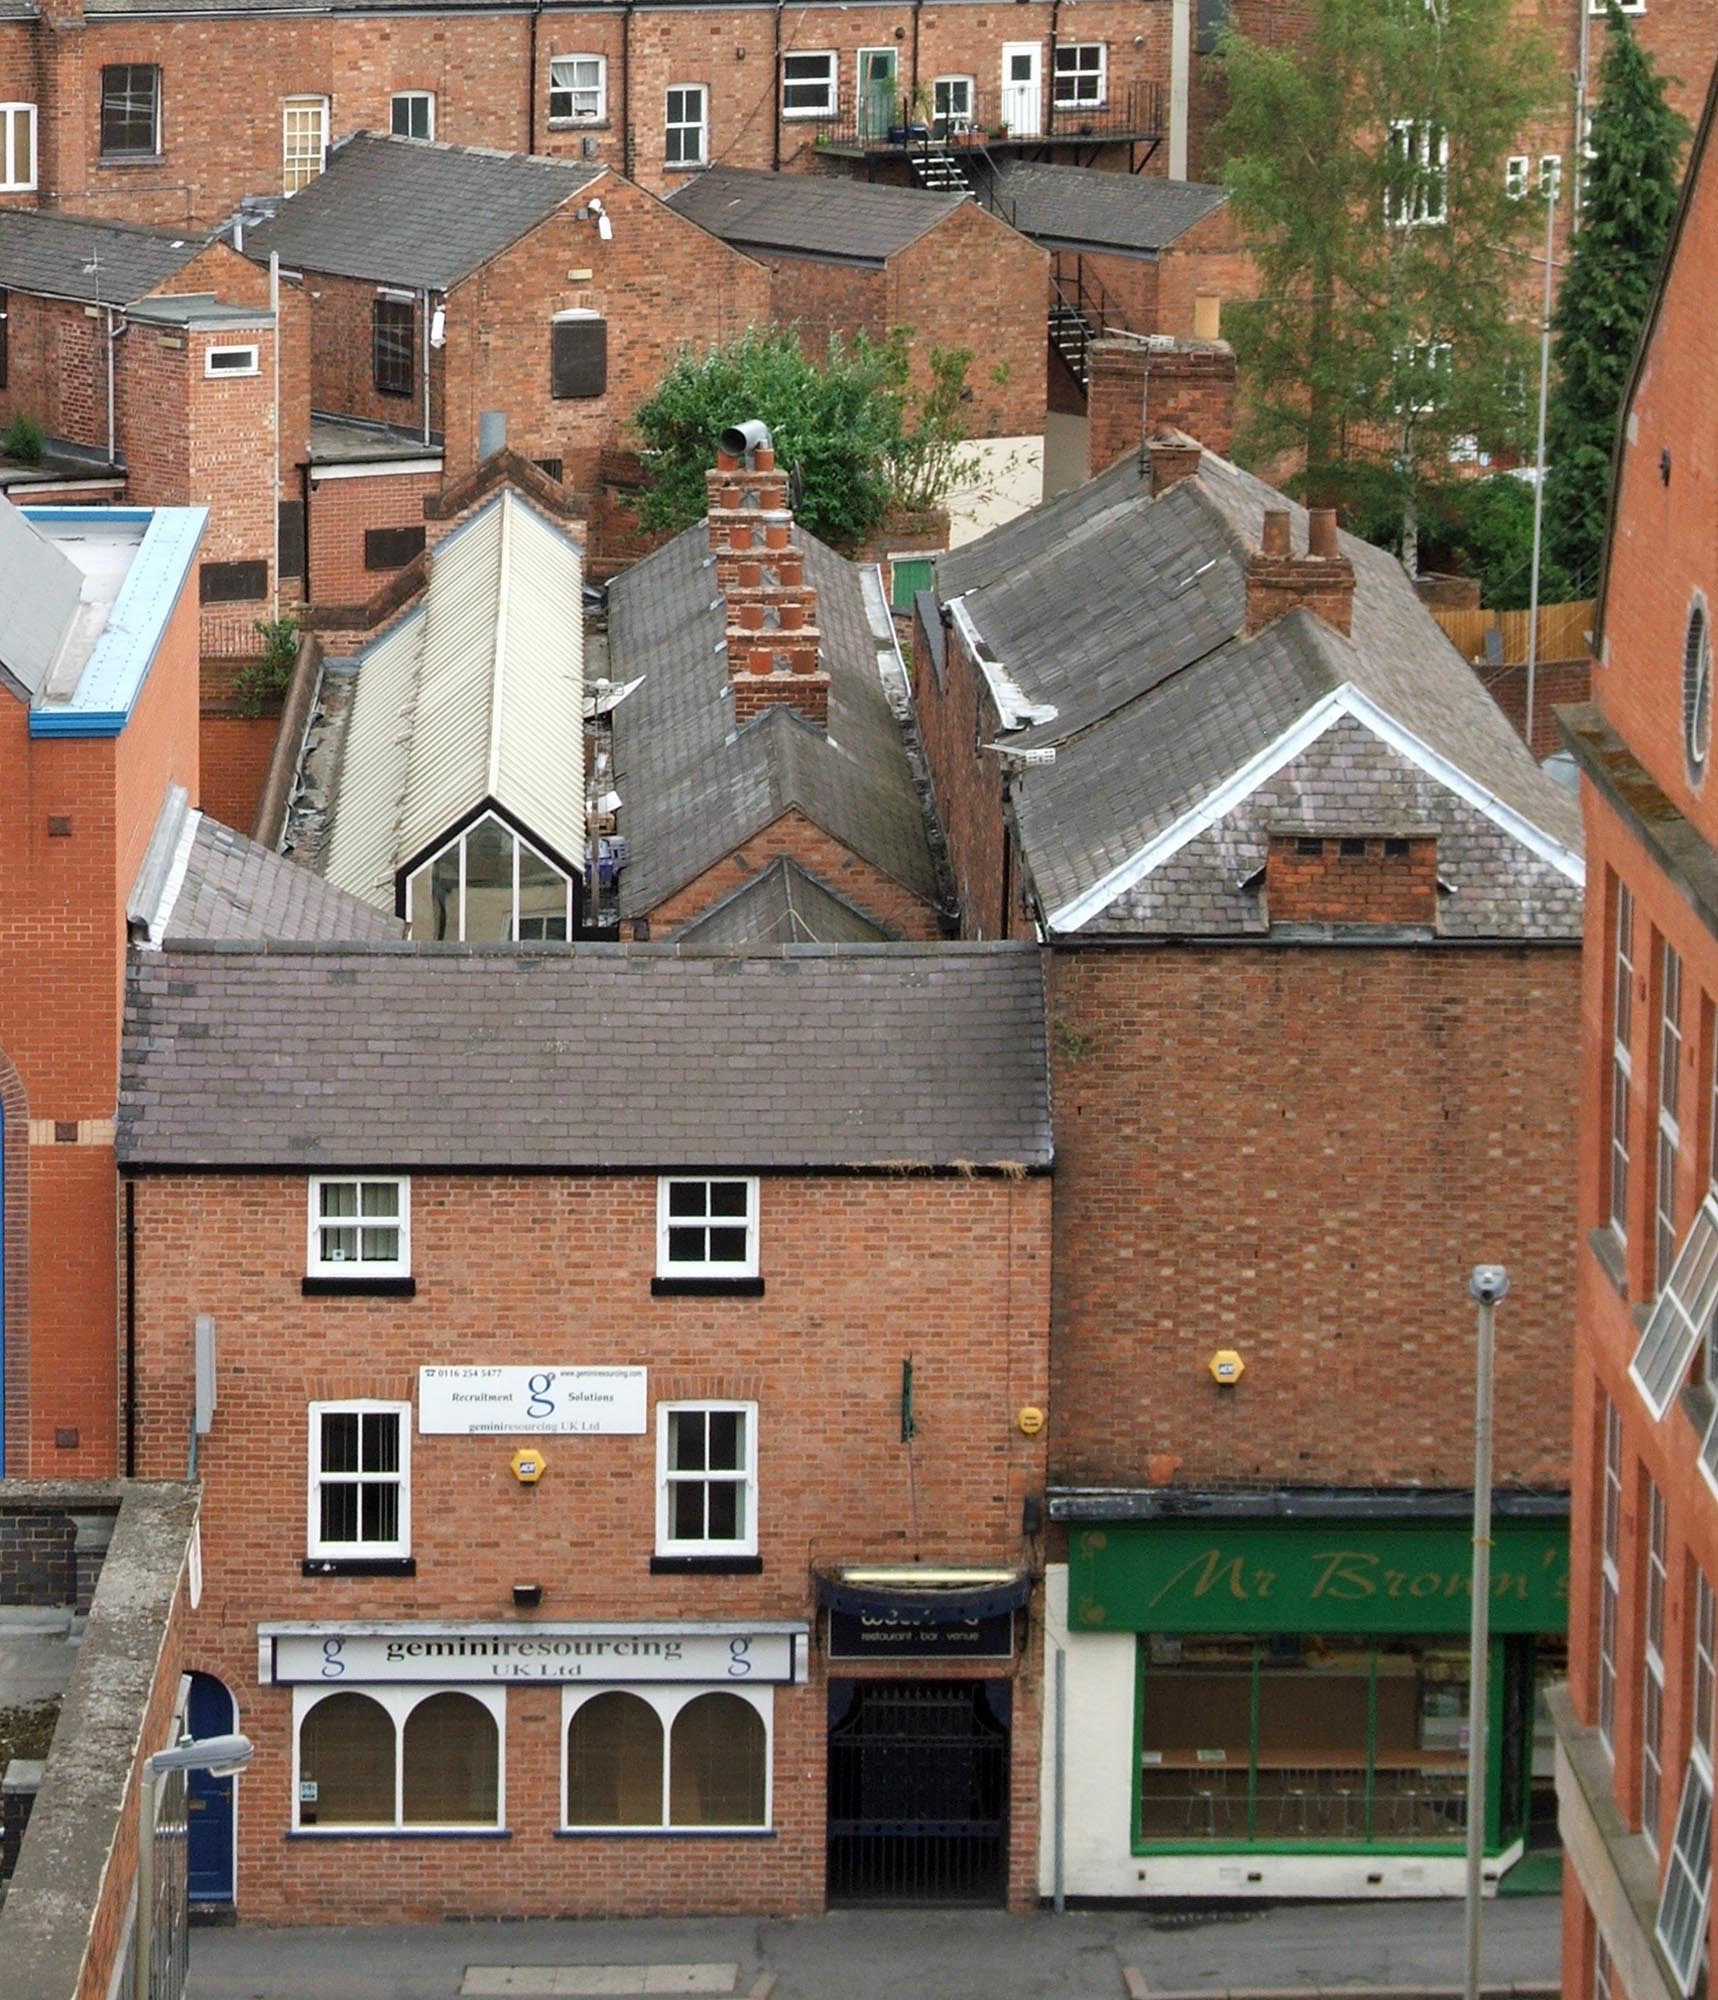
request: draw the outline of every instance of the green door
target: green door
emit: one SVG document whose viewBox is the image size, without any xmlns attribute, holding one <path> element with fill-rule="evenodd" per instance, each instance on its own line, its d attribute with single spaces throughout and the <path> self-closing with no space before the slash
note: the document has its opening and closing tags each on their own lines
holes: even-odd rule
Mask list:
<svg viewBox="0 0 1718 2000">
<path fill-rule="evenodd" d="M 897 97 L 898 51 L 892 47 L 859 50 L 857 58 L 857 101 L 859 136 L 862 141 L 883 143 L 889 129 L 897 123 Z"/>
</svg>

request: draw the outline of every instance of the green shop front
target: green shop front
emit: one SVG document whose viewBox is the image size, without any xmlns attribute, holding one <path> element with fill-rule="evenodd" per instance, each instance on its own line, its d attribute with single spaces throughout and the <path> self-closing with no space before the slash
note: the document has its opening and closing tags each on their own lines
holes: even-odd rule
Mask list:
<svg viewBox="0 0 1718 2000">
<path fill-rule="evenodd" d="M 1046 1756 L 1046 1797 L 1048 1870 L 1068 1895 L 1459 1895 L 1469 1807 L 1471 1530 L 1456 1495 L 1440 1495 L 1391 1517 L 1358 1518 L 1339 1505 L 1325 1518 L 1255 1512 L 1233 1517 L 1069 1520 L 1066 1591 L 1051 1594 L 1052 1637 L 1064 1647 L 1065 1726 Z M 1554 1839 L 1550 1733 L 1540 1691 L 1564 1672 L 1568 1560 L 1566 1504 L 1534 1496 L 1493 1526 L 1488 1759 L 1483 1804 L 1488 1879 L 1496 1880 Z"/>
</svg>

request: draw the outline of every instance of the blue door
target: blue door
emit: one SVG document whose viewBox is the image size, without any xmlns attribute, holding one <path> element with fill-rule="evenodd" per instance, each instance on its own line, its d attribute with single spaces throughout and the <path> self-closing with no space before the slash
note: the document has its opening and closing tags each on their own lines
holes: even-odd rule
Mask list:
<svg viewBox="0 0 1718 2000">
<path fill-rule="evenodd" d="M 235 1779 L 192 1770 L 187 1781 L 188 1833 L 188 1891 L 191 1904 L 205 1907 L 233 1905 L 235 1898 Z M 192 1674 L 187 1720 L 190 1733 L 197 1738 L 233 1733 L 236 1727 L 236 1711 L 232 1696 L 221 1681 L 204 1673 Z"/>
</svg>

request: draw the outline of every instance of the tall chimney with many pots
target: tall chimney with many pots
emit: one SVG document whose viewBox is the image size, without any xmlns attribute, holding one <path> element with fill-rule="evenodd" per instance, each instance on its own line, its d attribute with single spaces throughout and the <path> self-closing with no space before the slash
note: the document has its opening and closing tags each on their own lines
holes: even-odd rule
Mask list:
<svg viewBox="0 0 1718 2000">
<path fill-rule="evenodd" d="M 796 542 L 786 474 L 778 469 L 769 430 L 759 422 L 723 431 L 715 467 L 707 472 L 709 542 L 716 555 L 717 580 L 726 606 L 725 646 L 736 724 L 743 725 L 773 706 L 789 706 L 822 730 L 828 726 L 829 677 L 822 661 L 815 590 L 806 584 L 804 548 Z"/>
</svg>

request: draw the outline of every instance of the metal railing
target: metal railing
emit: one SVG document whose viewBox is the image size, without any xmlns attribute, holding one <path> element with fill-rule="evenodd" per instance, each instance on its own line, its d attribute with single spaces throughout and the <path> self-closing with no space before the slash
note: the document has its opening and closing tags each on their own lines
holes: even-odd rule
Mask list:
<svg viewBox="0 0 1718 2000">
<path fill-rule="evenodd" d="M 805 126 L 815 146 L 846 152 L 902 152 L 932 144 L 954 148 L 1072 144 L 1125 140 L 1156 140 L 1162 137 L 1162 87 L 1143 80 L 1110 92 L 1101 104 L 1058 102 L 1049 84 L 970 87 L 960 102 L 940 109 L 932 102 L 882 86 L 870 92 L 840 93 L 833 113 L 790 121 Z"/>
<path fill-rule="evenodd" d="M 1058 253 L 1052 262 L 1049 340 L 1083 389 L 1089 377 L 1088 351 L 1092 341 L 1107 332 L 1125 332 L 1131 330 L 1094 273 L 1088 270 L 1083 256 Z"/>
</svg>

